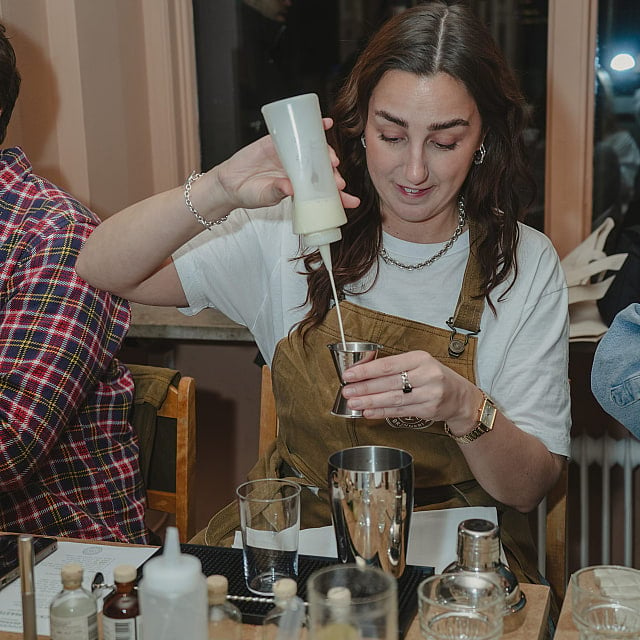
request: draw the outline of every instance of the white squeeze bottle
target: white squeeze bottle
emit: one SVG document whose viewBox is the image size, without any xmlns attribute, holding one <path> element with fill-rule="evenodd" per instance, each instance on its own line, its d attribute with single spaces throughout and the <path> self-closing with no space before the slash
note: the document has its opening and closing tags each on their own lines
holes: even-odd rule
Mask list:
<svg viewBox="0 0 640 640">
<path fill-rule="evenodd" d="M 332 271 L 330 244 L 342 238 L 340 227 L 347 221 L 333 173 L 317 94 L 311 93 L 284 99 L 264 105 L 261 110 L 280 159 L 294 188 L 293 232 L 302 236 L 306 247 L 318 247 L 330 277 L 343 343 L 345 341 Z"/>
<path fill-rule="evenodd" d="M 207 640 L 208 632 L 208 612 L 207 587 L 199 559 L 194 556 L 180 553 L 178 530 L 174 527 L 167 527 L 163 554 L 146 562 L 143 567 L 143 574 L 139 589 L 140 608 L 142 619 L 142 640 L 178 640 L 182 638 L 192 640 Z"/>
</svg>

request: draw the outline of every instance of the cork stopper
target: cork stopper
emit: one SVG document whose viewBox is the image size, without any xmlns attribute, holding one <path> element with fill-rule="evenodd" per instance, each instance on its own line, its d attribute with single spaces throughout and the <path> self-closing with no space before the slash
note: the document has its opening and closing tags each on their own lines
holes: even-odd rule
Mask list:
<svg viewBox="0 0 640 640">
<path fill-rule="evenodd" d="M 273 595 L 276 602 L 289 599 L 297 595 L 297 583 L 291 578 L 281 578 L 274 583 L 273 590 Z"/>
<path fill-rule="evenodd" d="M 331 616 L 334 621 L 340 623 L 344 623 L 349 621 L 351 600 L 351 592 L 348 587 L 342 586 L 337 586 L 329 589 L 327 593 L 327 599 L 331 612 Z"/>
<path fill-rule="evenodd" d="M 122 564 L 124 565 L 119 565 L 114 568 L 114 581 L 117 583 L 127 583 L 134 582 L 137 576 L 137 571 L 135 567 L 127 564 Z"/>
<path fill-rule="evenodd" d="M 221 604 L 225 602 L 228 591 L 228 581 L 225 576 L 216 574 L 207 577 L 206 582 L 207 583 L 208 599 L 209 605 Z"/>
<path fill-rule="evenodd" d="M 337 586 L 329 589 L 327 593 L 327 598 L 331 604 L 346 604 L 348 605 L 351 601 L 351 594 L 350 590 L 346 587 L 342 586 Z"/>
<path fill-rule="evenodd" d="M 77 588 L 81 585 L 83 576 L 83 567 L 78 563 L 68 563 L 61 568 L 61 577 L 62 583 L 65 588 L 73 589 Z"/>
</svg>

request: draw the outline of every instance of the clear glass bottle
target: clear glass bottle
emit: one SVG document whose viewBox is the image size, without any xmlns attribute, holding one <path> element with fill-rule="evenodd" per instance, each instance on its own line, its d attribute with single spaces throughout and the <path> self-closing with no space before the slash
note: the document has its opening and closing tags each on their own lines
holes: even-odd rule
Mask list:
<svg viewBox="0 0 640 640">
<path fill-rule="evenodd" d="M 137 592 L 135 585 L 137 574 L 136 568 L 131 565 L 119 565 L 114 568 L 114 575 L 115 589 L 104 599 L 102 624 L 103 628 L 103 640 L 139 640 L 141 636 L 141 623 L 140 610 Z"/>
<path fill-rule="evenodd" d="M 297 583 L 292 578 L 281 578 L 275 582 L 273 588 L 274 606 L 264 618 L 262 629 L 262 640 L 276 640 L 284 635 L 280 628 L 282 619 L 287 609 L 295 600 L 296 604 L 303 603 L 297 596 Z M 301 614 L 300 629 L 306 625 L 306 615 L 303 608 Z M 295 629 L 288 629 L 285 636 L 298 635 Z"/>
<path fill-rule="evenodd" d="M 97 609 L 97 604 L 94 596 L 82 587 L 83 569 L 79 563 L 69 563 L 61 568 L 61 578 L 63 586 L 63 590 L 55 596 L 50 605 L 50 634 L 52 640 L 98 640 Z"/>
<path fill-rule="evenodd" d="M 208 606 L 208 640 L 240 640 L 242 633 L 242 616 L 240 611 L 237 607 L 227 600 L 228 586 L 228 581 L 226 577 L 221 575 L 212 575 L 207 578 Z"/>
</svg>

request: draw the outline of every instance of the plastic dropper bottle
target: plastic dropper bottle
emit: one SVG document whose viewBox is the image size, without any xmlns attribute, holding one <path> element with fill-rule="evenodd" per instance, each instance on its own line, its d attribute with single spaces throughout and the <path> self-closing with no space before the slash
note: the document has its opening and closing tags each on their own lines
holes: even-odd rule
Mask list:
<svg viewBox="0 0 640 640">
<path fill-rule="evenodd" d="M 265 617 L 263 622 L 262 635 L 263 640 L 296 640 L 300 635 L 302 627 L 306 625 L 306 614 L 304 602 L 297 596 L 297 583 L 292 578 L 281 578 L 275 582 L 273 588 L 274 606 Z"/>
<path fill-rule="evenodd" d="M 207 584 L 209 609 L 208 620 L 208 634 L 209 640 L 240 640 L 242 633 L 242 616 L 240 611 L 237 607 L 227 600 L 228 586 L 228 581 L 226 577 L 221 575 L 211 575 L 206 580 Z"/>
<path fill-rule="evenodd" d="M 146 562 L 143 567 L 143 575 L 139 589 L 139 595 L 142 620 L 142 640 L 174 640 L 182 638 L 193 640 L 207 640 L 207 588 L 205 578 L 202 572 L 200 560 L 194 556 L 181 553 L 180 549 L 177 528 L 167 527 L 163 554 Z"/>
</svg>

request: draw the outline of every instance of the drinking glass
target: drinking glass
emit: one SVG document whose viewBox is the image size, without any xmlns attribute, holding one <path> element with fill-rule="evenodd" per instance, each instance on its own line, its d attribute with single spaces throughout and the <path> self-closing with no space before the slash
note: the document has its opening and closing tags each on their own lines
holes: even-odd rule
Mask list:
<svg viewBox="0 0 640 640">
<path fill-rule="evenodd" d="M 246 583 L 249 590 L 258 595 L 271 595 L 275 581 L 284 577 L 296 577 L 298 570 L 298 550 L 300 519 L 300 484 L 280 479 L 260 479 L 241 484 L 236 490 L 240 514 L 244 571 Z"/>
<path fill-rule="evenodd" d="M 572 610 L 573 620 L 580 633 L 580 640 L 627 640 L 640 638 L 640 571 L 632 568 L 612 565 L 600 565 L 582 568 L 571 576 Z"/>
<path fill-rule="evenodd" d="M 425 640 L 452 640 L 458 638 L 468 640 L 497 640 L 503 634 L 503 618 L 505 607 L 505 594 L 503 589 L 490 578 L 472 573 L 462 573 L 436 575 L 426 579 L 418 587 L 419 619 L 422 635 Z"/>
<path fill-rule="evenodd" d="M 323 568 L 312 574 L 307 583 L 307 593 L 309 604 L 309 624 L 310 640 L 361 640 L 398 640 L 398 620 L 397 581 L 393 576 L 376 567 L 351 564 L 340 564 Z"/>
</svg>

